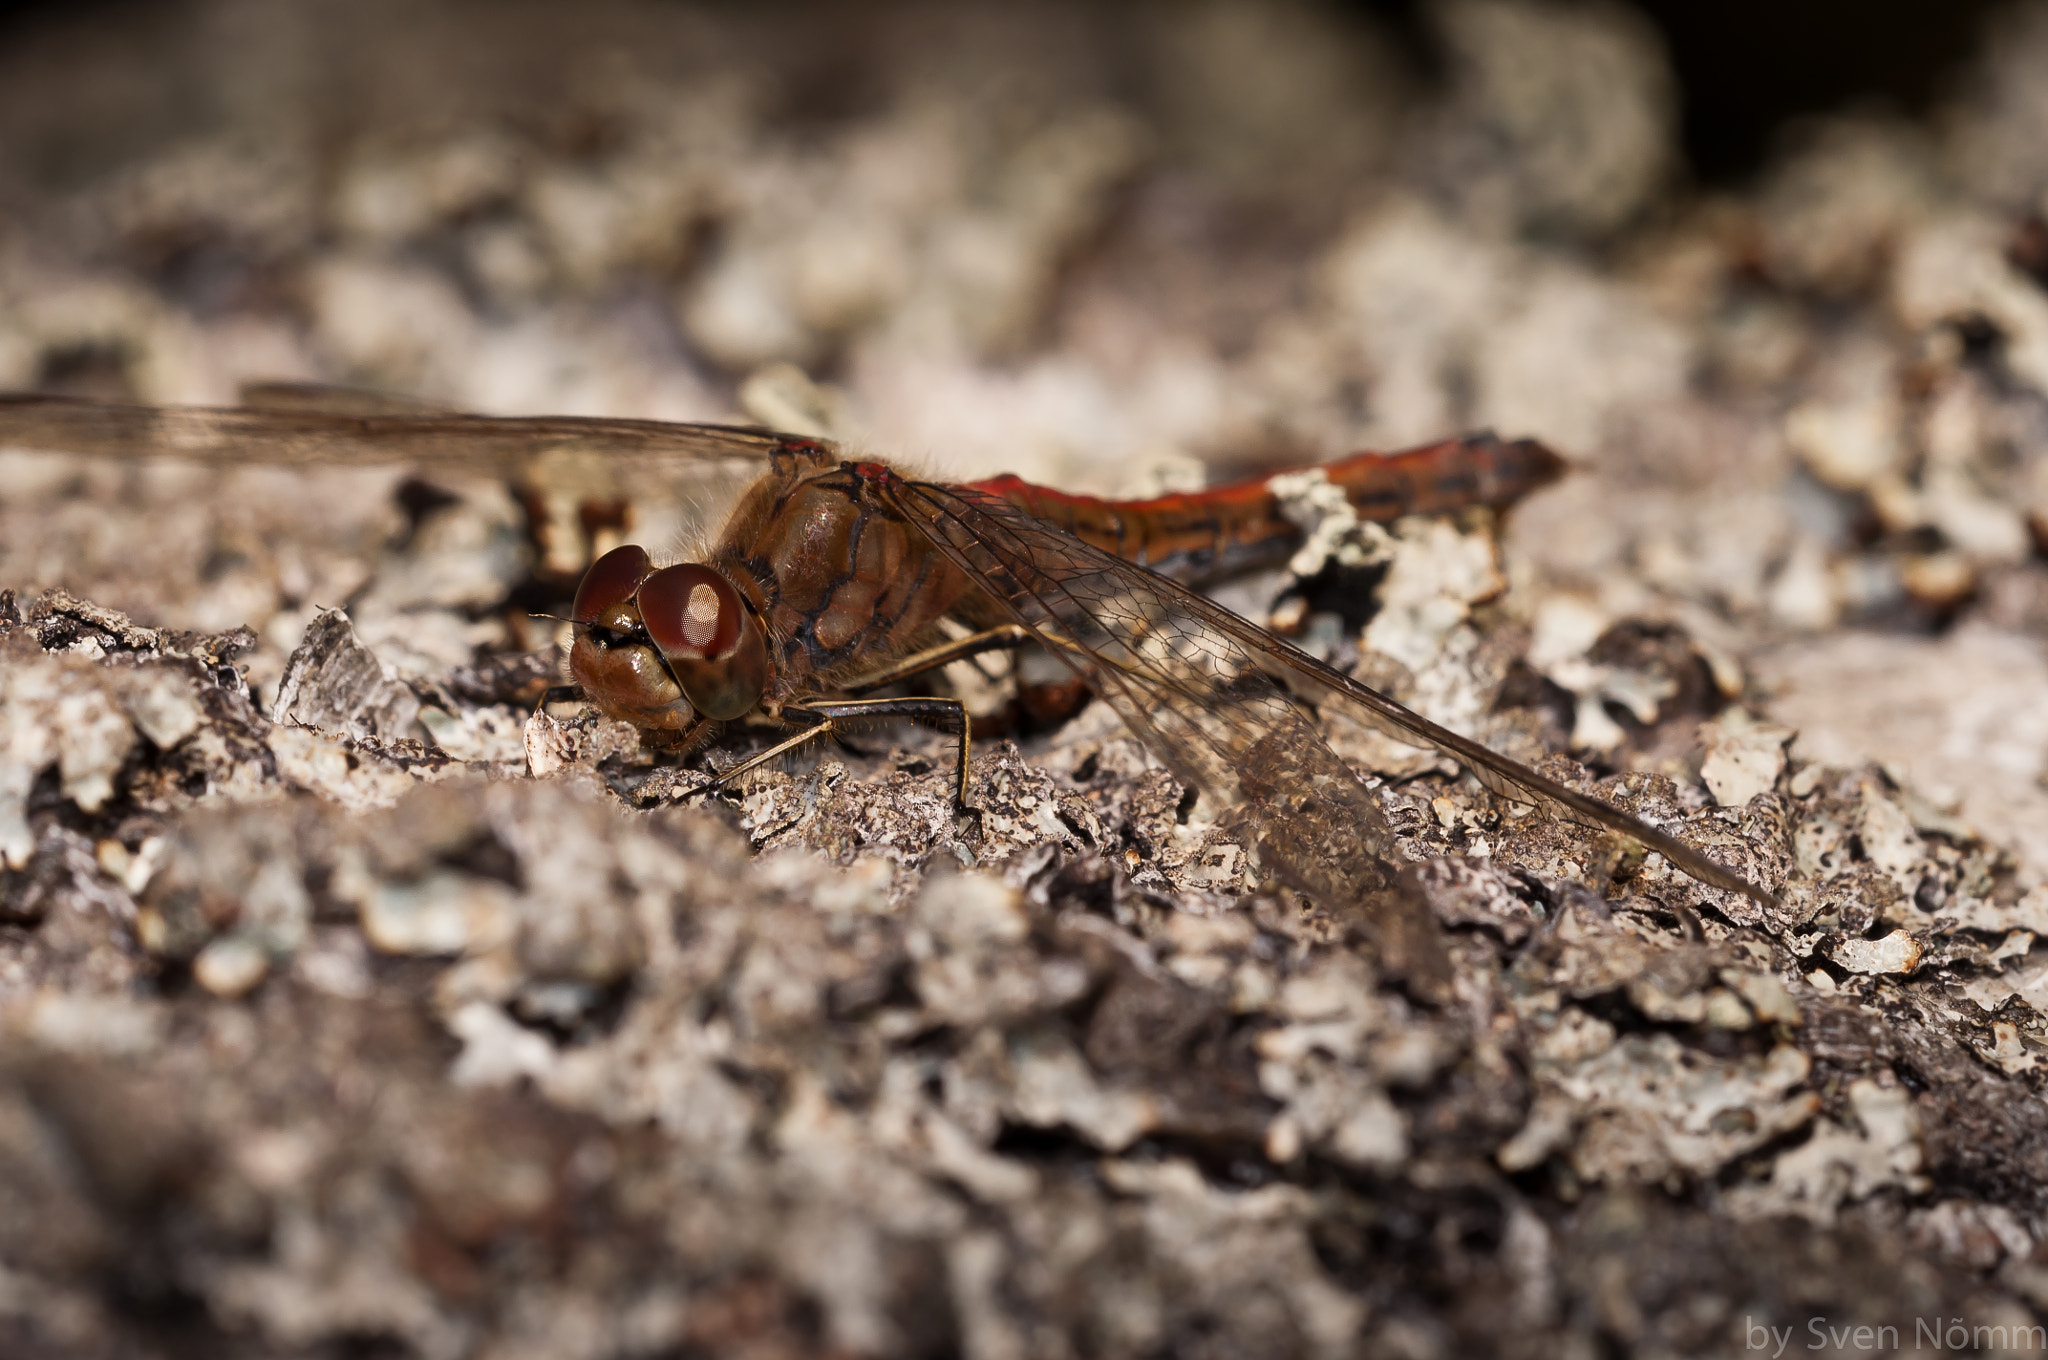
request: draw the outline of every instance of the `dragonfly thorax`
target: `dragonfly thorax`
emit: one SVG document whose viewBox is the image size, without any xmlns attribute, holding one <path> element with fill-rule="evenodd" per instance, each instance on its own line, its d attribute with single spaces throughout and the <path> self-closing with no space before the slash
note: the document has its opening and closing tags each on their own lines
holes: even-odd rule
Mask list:
<svg viewBox="0 0 2048 1360">
<path fill-rule="evenodd" d="M 644 727 L 681 732 L 697 717 L 723 721 L 741 717 L 758 705 L 768 678 L 766 636 L 759 619 L 731 583 L 709 566 L 688 563 L 655 570 L 644 549 L 629 544 L 607 553 L 590 567 L 578 589 L 572 617 L 580 628 L 570 656 L 571 671 L 588 698 L 607 714 Z"/>
</svg>

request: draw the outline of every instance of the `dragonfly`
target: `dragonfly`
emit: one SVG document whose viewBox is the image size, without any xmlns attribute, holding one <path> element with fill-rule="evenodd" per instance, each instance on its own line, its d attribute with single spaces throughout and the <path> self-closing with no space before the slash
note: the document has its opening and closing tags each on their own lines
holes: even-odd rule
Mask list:
<svg viewBox="0 0 2048 1360">
<path fill-rule="evenodd" d="M 575 593 L 568 668 L 583 699 L 685 753 L 726 724 L 759 714 L 792 733 L 711 780 L 719 788 L 796 749 L 875 718 L 910 717 L 958 732 L 955 797 L 968 803 L 971 718 L 957 697 L 863 697 L 972 656 L 1034 642 L 1073 671 L 1182 782 L 1227 811 L 1278 877 L 1322 904 L 1359 910 L 1393 970 L 1441 990 L 1449 967 L 1425 904 L 1401 882 L 1394 834 L 1365 782 L 1322 738 L 1311 715 L 1326 707 L 1453 758 L 1493 792 L 1638 843 L 1700 882 L 1774 906 L 1771 894 L 1673 835 L 1445 728 L 1200 594 L 1185 582 L 1284 558 L 1300 538 L 1271 477 L 1137 501 L 1070 495 L 1008 476 L 958 484 L 917 478 L 883 461 L 852 457 L 831 441 L 751 427 L 577 417 L 495 417 L 410 409 L 349 411 L 287 401 L 232 408 L 156 407 L 43 395 L 0 396 L 0 446 L 219 462 L 412 464 L 540 480 L 563 466 L 599 467 L 611 486 L 741 461 L 755 472 L 701 561 L 658 565 L 641 545 L 616 546 L 589 566 Z M 1502 508 L 1562 474 L 1562 459 L 1538 442 L 1475 434 L 1395 454 L 1359 453 L 1308 471 L 1339 491 L 1362 519 L 1486 506 Z"/>
</svg>

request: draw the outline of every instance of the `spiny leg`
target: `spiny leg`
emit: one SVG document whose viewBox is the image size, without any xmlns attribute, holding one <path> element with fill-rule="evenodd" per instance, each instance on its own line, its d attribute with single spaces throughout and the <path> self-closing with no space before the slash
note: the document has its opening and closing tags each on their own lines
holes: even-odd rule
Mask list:
<svg viewBox="0 0 2048 1360">
<path fill-rule="evenodd" d="M 944 730 L 956 723 L 960 739 L 956 777 L 956 799 L 963 807 L 967 806 L 971 743 L 971 719 L 965 705 L 959 699 L 920 696 L 899 698 L 808 701 L 793 710 L 799 714 L 813 715 L 836 731 L 845 721 L 892 717 L 903 717 L 930 722 Z M 792 707 L 785 707 L 784 713 L 792 712 Z"/>
<path fill-rule="evenodd" d="M 805 744 L 840 731 L 842 719 L 884 717 L 941 718 L 958 724 L 961 739 L 956 776 L 956 798 L 966 809 L 971 749 L 971 721 L 964 705 L 956 699 L 913 697 L 873 700 L 811 701 L 784 706 L 783 715 L 815 719 L 811 726 L 753 756 L 695 791 L 699 793 L 717 792 L 742 775 Z M 846 690 L 855 693 L 885 687 L 934 669 L 992 651 L 1014 649 L 1033 640 L 1030 631 L 1016 624 L 1004 624 L 927 648 L 846 685 Z"/>
<path fill-rule="evenodd" d="M 719 725 L 716 720 L 698 715 L 680 734 L 660 734 L 664 739 L 651 741 L 654 746 L 679 762 L 705 741 Z M 643 741 L 650 738 L 644 733 Z"/>
<path fill-rule="evenodd" d="M 720 790 L 742 775 L 797 748 L 838 731 L 849 721 L 888 717 L 901 717 L 957 723 L 960 737 L 955 796 L 962 807 L 967 807 L 971 721 L 965 706 L 956 699 L 928 697 L 865 700 L 819 700 L 784 706 L 783 715 L 799 721 L 812 720 L 811 725 L 727 771 L 696 792 L 707 793 Z"/>
<path fill-rule="evenodd" d="M 746 773 L 810 742 L 829 735 L 835 727 L 828 719 L 804 728 L 793 735 L 756 754 L 691 791 L 691 796 L 708 794 L 721 791 Z"/>
<path fill-rule="evenodd" d="M 856 693 L 884 687 L 958 661 L 993 651 L 1014 649 L 1033 640 L 1031 633 L 1020 625 L 1004 624 L 922 650 L 845 686 L 848 692 Z"/>
</svg>

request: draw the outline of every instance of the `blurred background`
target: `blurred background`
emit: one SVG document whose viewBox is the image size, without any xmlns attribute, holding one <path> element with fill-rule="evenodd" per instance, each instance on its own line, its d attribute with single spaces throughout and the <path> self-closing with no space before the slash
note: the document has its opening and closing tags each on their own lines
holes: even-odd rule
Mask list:
<svg viewBox="0 0 2048 1360">
<path fill-rule="evenodd" d="M 1414 3 L 767 4 L 106 0 L 0 12 L 0 387 L 226 403 L 247 379 L 310 378 L 394 390 L 481 411 L 784 419 L 950 474 L 1009 471 L 1075 489 L 1132 493 L 1484 426 L 1551 441 L 1579 473 L 1518 511 L 1506 541 L 1507 619 L 1526 631 L 1531 666 L 1579 700 L 1574 749 L 1595 757 L 1623 740 L 1610 716 L 1658 712 L 1615 629 L 1678 629 L 1761 714 L 1798 726 L 1811 756 L 1889 759 L 1996 833 L 2031 845 L 2048 825 L 2048 566 L 2048 10 L 2039 6 L 1418 0 Z M 137 571 L 138 531 L 21 494 L 0 545 L 0 582 L 69 587 L 166 623 L 296 632 L 318 590 L 290 587 L 274 532 Z"/>
</svg>

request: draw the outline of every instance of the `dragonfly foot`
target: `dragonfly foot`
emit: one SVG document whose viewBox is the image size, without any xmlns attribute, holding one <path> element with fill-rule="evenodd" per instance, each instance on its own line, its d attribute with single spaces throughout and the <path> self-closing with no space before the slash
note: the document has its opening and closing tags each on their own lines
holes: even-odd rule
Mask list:
<svg viewBox="0 0 2048 1360">
<path fill-rule="evenodd" d="M 695 802 L 727 792 L 731 787 L 730 774 L 708 776 L 698 783 L 672 796 L 676 805 L 689 805 Z"/>
</svg>

